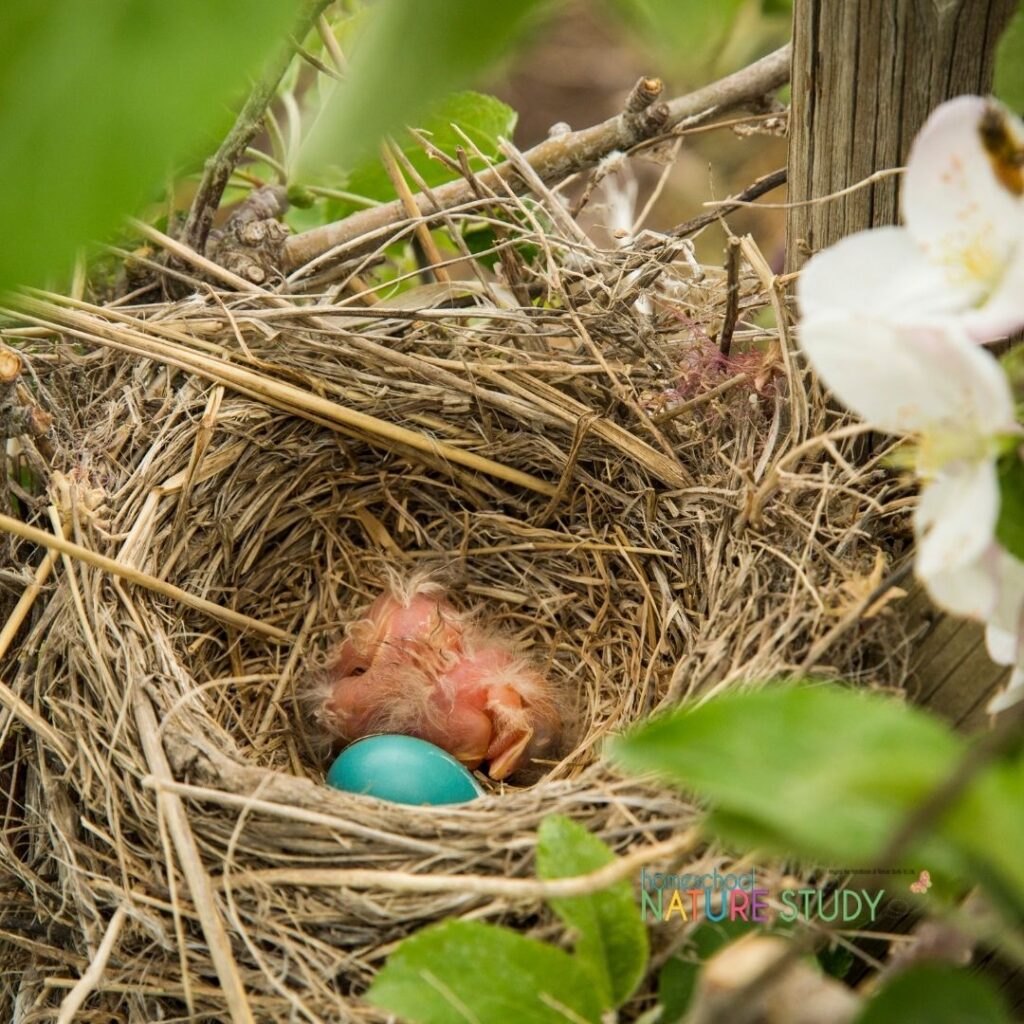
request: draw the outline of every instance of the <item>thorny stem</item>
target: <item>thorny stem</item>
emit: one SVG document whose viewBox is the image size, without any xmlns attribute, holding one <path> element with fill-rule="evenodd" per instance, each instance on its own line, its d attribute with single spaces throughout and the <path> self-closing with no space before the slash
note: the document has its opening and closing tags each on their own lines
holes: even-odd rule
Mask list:
<svg viewBox="0 0 1024 1024">
<path fill-rule="evenodd" d="M 719 114 L 758 101 L 788 81 L 790 70 L 790 48 L 789 44 L 737 72 L 696 91 L 665 103 L 654 103 L 639 114 L 626 111 L 595 126 L 547 139 L 522 155 L 545 184 L 560 180 L 569 174 L 595 165 L 609 153 L 630 148 L 679 124 Z M 292 236 L 285 244 L 285 258 L 289 268 L 298 268 L 339 246 L 348 246 L 347 255 L 357 250 L 357 240 L 408 219 L 405 203 L 399 200 L 353 214 L 345 219 Z M 453 181 L 434 190 L 431 197 L 421 193 L 414 198 L 421 215 L 434 215 L 474 199 L 473 185 L 465 181 Z M 480 185 L 495 189 L 502 178 L 517 194 L 530 189 L 509 161 L 476 175 Z"/>
<path fill-rule="evenodd" d="M 229 132 L 214 155 L 206 161 L 201 181 L 192 202 L 180 238 L 187 246 L 200 254 L 204 253 L 213 220 L 228 182 L 237 164 L 260 129 L 264 114 L 293 58 L 296 44 L 290 41 L 278 50 L 247 99 Z M 317 19 L 330 0 L 308 0 L 299 19 L 299 30 L 296 34 L 300 39 L 305 33 L 306 27 Z"/>
</svg>

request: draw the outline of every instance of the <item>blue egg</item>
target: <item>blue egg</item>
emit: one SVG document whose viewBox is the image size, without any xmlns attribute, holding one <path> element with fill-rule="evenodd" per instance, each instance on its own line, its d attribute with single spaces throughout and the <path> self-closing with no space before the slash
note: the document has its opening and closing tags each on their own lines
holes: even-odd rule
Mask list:
<svg viewBox="0 0 1024 1024">
<path fill-rule="evenodd" d="M 326 784 L 343 791 L 371 796 L 397 803 L 417 805 L 441 805 L 467 802 L 483 795 L 483 791 L 471 774 L 460 762 L 439 747 L 420 739 L 402 735 L 378 735 L 362 739 L 348 746 L 336 759 L 327 773 Z"/>
</svg>

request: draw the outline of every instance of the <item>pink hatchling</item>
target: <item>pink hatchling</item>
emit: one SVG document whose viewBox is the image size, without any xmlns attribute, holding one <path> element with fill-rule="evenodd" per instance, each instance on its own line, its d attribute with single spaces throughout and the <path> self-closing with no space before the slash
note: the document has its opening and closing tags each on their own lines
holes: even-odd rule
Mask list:
<svg viewBox="0 0 1024 1024">
<path fill-rule="evenodd" d="M 395 587 L 377 599 L 363 617 L 349 624 L 345 638 L 319 675 L 314 697 L 314 716 L 333 740 L 348 742 L 376 733 L 398 733 L 418 737 L 442 747 L 472 770 L 487 761 L 487 774 L 499 781 L 537 758 L 553 753 L 561 736 L 562 719 L 546 679 L 534 665 L 516 654 L 506 643 L 451 607 L 439 583 L 416 581 Z"/>
</svg>

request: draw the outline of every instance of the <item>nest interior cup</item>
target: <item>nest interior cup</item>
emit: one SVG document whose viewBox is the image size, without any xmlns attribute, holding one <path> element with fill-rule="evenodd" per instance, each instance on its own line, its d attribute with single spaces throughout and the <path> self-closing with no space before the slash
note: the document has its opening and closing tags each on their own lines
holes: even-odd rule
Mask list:
<svg viewBox="0 0 1024 1024">
<path fill-rule="evenodd" d="M 842 460 L 789 460 L 792 452 L 835 419 L 779 331 L 761 330 L 748 341 L 764 375 L 661 425 L 650 418 L 682 393 L 719 382 L 709 334 L 726 301 L 720 278 L 696 282 L 676 252 L 651 249 L 630 255 L 631 286 L 619 288 L 625 257 L 550 234 L 544 246 L 572 245 L 572 274 L 535 270 L 548 301 L 523 307 L 486 288 L 362 315 L 264 303 L 246 294 L 119 308 L 117 315 L 40 299 L 35 317 L 54 330 L 34 361 L 41 400 L 54 416 L 51 500 L 65 503 L 72 540 L 247 619 L 233 622 L 82 563 L 60 571 L 6 676 L 55 734 L 17 729 L 7 737 L 20 800 L 19 823 L 2 842 L 19 901 L 41 924 L 59 965 L 60 934 L 98 931 L 124 891 L 139 895 L 110 966 L 119 984 L 157 985 L 146 1004 L 173 1018 L 187 1003 L 216 1018 L 224 1004 L 194 903 L 199 870 L 225 923 L 241 980 L 265 1019 L 284 1019 L 298 997 L 314 1014 L 352 1021 L 372 1012 L 350 1000 L 395 941 L 429 922 L 469 910 L 541 929 L 540 904 L 508 905 L 458 889 L 419 893 L 383 884 L 355 888 L 321 870 L 371 867 L 448 875 L 531 876 L 536 828 L 548 813 L 570 814 L 619 850 L 686 828 L 696 813 L 682 796 L 614 774 L 599 758 L 603 738 L 669 702 L 798 670 L 841 617 L 849 586 L 872 571 L 880 532 L 902 530 L 901 491 L 889 475 Z M 375 599 L 389 575 L 441 565 L 460 608 L 485 608 L 490 619 L 541 666 L 568 701 L 574 741 L 531 785 L 494 786 L 484 798 L 440 810 L 390 804 L 324 787 L 325 759 L 305 734 L 296 702 L 304 671 L 335 642 L 353 610 Z M 893 618 L 884 613 L 825 649 L 817 667 L 880 686 L 903 678 Z M 640 305 L 647 270 L 669 303 L 652 314 Z M 12 557 L 28 561 L 32 549 L 14 541 Z M 753 277 L 743 287 L 769 302 Z"/>
</svg>

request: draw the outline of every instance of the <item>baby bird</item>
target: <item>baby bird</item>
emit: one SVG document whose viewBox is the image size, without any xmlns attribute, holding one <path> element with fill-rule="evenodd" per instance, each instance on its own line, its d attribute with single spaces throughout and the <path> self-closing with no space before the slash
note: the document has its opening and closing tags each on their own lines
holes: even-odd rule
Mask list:
<svg viewBox="0 0 1024 1024">
<path fill-rule="evenodd" d="M 448 601 L 440 584 L 416 580 L 404 586 L 395 586 L 376 600 L 363 617 L 349 624 L 345 638 L 320 674 L 314 697 L 314 716 L 332 739 L 346 743 L 374 733 L 398 733 L 419 737 L 448 751 L 471 770 L 486 762 L 489 776 L 499 781 L 539 757 L 554 753 L 561 735 L 563 721 L 546 679 L 530 662 L 516 655 L 509 645 L 457 611 Z"/>
</svg>

